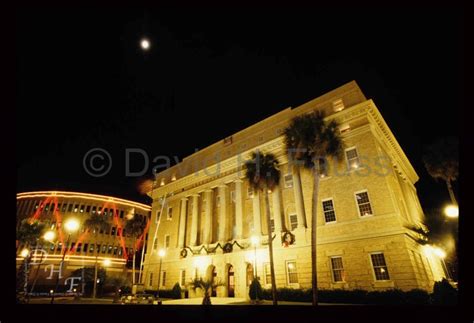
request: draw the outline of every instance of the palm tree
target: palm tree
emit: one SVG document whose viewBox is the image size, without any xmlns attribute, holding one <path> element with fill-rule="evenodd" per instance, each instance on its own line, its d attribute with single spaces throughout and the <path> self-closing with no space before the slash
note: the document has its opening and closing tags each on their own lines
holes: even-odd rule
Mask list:
<svg viewBox="0 0 474 323">
<path fill-rule="evenodd" d="M 259 190 L 263 191 L 265 197 L 267 230 L 268 234 L 268 243 L 270 262 L 271 279 L 272 289 L 272 295 L 273 305 L 277 305 L 276 281 L 275 278 L 273 254 L 273 241 L 271 229 L 270 208 L 268 193 L 269 190 L 272 190 L 279 185 L 280 177 L 280 172 L 278 168 L 278 161 L 273 154 L 262 154 L 257 150 L 251 154 L 251 158 L 245 164 L 246 178 L 250 186 L 255 190 Z"/>
<path fill-rule="evenodd" d="M 207 279 L 205 280 L 201 278 L 194 278 L 188 285 L 191 290 L 196 291 L 196 289 L 201 289 L 203 292 L 203 298 L 202 305 L 212 305 L 211 300 L 211 291 L 219 286 L 223 286 L 223 282 L 216 281 L 213 279 Z"/>
<path fill-rule="evenodd" d="M 124 230 L 133 237 L 133 241 L 134 241 L 133 245 L 135 249 L 136 242 L 138 238 L 142 235 L 145 229 L 145 225 L 143 221 L 140 217 L 136 216 L 134 216 L 126 222 Z M 134 250 L 133 254 L 132 277 L 132 283 L 134 286 L 135 282 L 135 270 L 136 252 L 138 251 Z"/>
<path fill-rule="evenodd" d="M 457 201 L 454 194 L 452 186 L 452 182 L 457 180 L 459 173 L 458 148 L 459 142 L 456 138 L 450 137 L 443 138 L 436 141 L 427 147 L 423 156 L 423 161 L 426 169 L 430 175 L 432 177 L 436 180 L 440 179 L 445 181 L 452 203 L 457 205 Z"/>
<path fill-rule="evenodd" d="M 92 215 L 84 221 L 84 226 L 88 232 L 92 231 L 96 234 L 101 231 L 106 232 L 110 231 L 110 224 L 107 220 L 106 217 L 101 214 L 96 213 Z M 94 270 L 93 293 L 93 298 L 96 298 L 97 292 L 97 286 L 98 264 L 98 255 L 101 250 L 96 250 L 96 258 Z M 97 241 L 95 241 L 95 245 L 97 249 Z"/>
<path fill-rule="evenodd" d="M 313 298 L 312 302 L 313 306 L 317 306 L 318 302 L 317 283 L 317 270 L 316 266 L 317 262 L 316 244 L 317 226 L 317 211 L 320 173 L 325 170 L 325 165 L 328 157 L 336 158 L 340 160 L 343 153 L 343 144 L 337 124 L 334 120 L 327 122 L 324 119 L 324 113 L 317 111 L 310 112 L 312 113 L 294 117 L 284 132 L 286 149 L 290 160 L 298 172 L 300 167 L 312 170 L 313 180 L 312 213 L 311 218 L 311 249 L 312 271 L 312 290 Z"/>
</svg>

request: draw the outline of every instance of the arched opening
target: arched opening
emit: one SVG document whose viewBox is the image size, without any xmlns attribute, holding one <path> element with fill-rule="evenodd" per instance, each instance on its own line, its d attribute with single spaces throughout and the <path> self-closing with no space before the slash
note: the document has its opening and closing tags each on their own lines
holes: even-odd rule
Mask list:
<svg viewBox="0 0 474 323">
<path fill-rule="evenodd" d="M 207 279 L 211 281 L 213 283 L 215 283 L 217 278 L 217 273 L 216 268 L 214 265 L 210 265 L 207 270 Z M 212 287 L 211 288 L 211 297 L 216 297 L 217 295 L 216 289 Z"/>
<path fill-rule="evenodd" d="M 232 265 L 229 265 L 228 268 L 227 275 L 228 275 L 227 279 L 227 283 L 228 297 L 235 297 L 235 285 L 234 274 L 234 270 Z"/>
<path fill-rule="evenodd" d="M 254 277 L 254 269 L 252 264 L 250 263 L 247 264 L 246 273 L 246 286 L 249 287 Z"/>
</svg>

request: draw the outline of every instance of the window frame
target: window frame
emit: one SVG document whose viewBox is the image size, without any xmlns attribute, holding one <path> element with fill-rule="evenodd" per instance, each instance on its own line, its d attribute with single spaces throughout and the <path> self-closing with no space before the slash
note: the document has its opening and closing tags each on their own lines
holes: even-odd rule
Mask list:
<svg viewBox="0 0 474 323">
<path fill-rule="evenodd" d="M 169 249 L 170 247 L 170 234 L 165 234 L 164 239 L 164 247 L 165 249 Z"/>
<path fill-rule="evenodd" d="M 288 218 L 289 226 L 290 231 L 293 231 L 297 229 L 298 227 L 298 217 L 296 212 L 288 214 Z M 292 223 L 291 219 L 293 215 L 295 216 L 296 220 L 296 224 L 295 228 L 292 228 Z"/>
<path fill-rule="evenodd" d="M 288 173 L 283 176 L 284 188 L 293 188 L 294 186 L 293 174 L 292 173 Z M 288 183 L 287 180 L 287 176 L 291 176 L 291 185 L 286 184 Z"/>
<path fill-rule="evenodd" d="M 337 223 L 337 214 L 335 208 L 334 198 L 333 197 L 329 197 L 321 200 L 321 205 L 322 209 L 323 217 L 325 224 L 325 225 L 329 225 Z M 324 209 L 324 202 L 328 202 L 326 201 L 331 201 L 332 203 L 332 211 L 334 214 L 335 221 L 330 221 L 328 222 L 326 219 L 326 212 Z"/>
<path fill-rule="evenodd" d="M 332 280 L 333 283 L 345 283 L 346 281 L 345 276 L 345 272 L 343 259 L 342 255 L 334 255 L 336 256 L 331 256 L 329 257 L 330 261 L 330 265 Z M 341 268 L 334 268 L 332 260 L 338 258 L 341 260 Z M 340 271 L 341 273 L 341 280 L 338 280 L 338 282 L 335 278 L 335 271 Z"/>
<path fill-rule="evenodd" d="M 374 212 L 375 213 L 371 202 L 371 198 L 369 194 L 367 189 L 363 189 L 365 190 L 362 190 L 354 192 L 354 197 L 359 218 L 365 218 L 369 217 L 374 216 Z M 357 197 L 358 196 L 356 195 L 362 193 L 366 193 L 369 202 L 368 203 L 370 207 L 372 213 L 371 214 L 363 215 L 361 214 L 360 207 Z"/>
<path fill-rule="evenodd" d="M 360 157 L 359 152 L 356 146 L 352 146 L 352 147 L 347 148 L 344 150 L 344 154 L 346 161 L 347 166 L 349 171 L 353 171 L 361 168 L 360 163 Z M 347 155 L 347 152 L 353 150 L 355 150 L 357 155 L 357 159 L 358 163 L 357 162 L 357 167 L 351 167 L 350 161 Z M 351 158 L 351 160 L 354 159 L 356 158 Z"/>
<path fill-rule="evenodd" d="M 181 287 L 185 287 L 186 285 L 186 269 L 180 269 L 179 284 Z M 184 282 L 183 280 L 184 277 Z M 184 272 L 184 276 L 183 274 Z"/>
<path fill-rule="evenodd" d="M 291 259 L 293 260 L 285 260 L 285 268 L 286 280 L 287 286 L 298 287 L 299 287 L 299 280 L 297 267 L 297 263 L 296 259 Z M 297 282 L 295 283 L 290 283 L 290 276 L 289 267 L 289 263 L 293 263 L 295 264 L 296 272 L 296 278 Z"/>
<path fill-rule="evenodd" d="M 167 211 L 167 220 L 170 221 L 172 220 L 173 216 L 173 208 L 172 206 L 168 206 Z M 170 209 L 171 211 L 171 218 L 170 215 Z"/>
<path fill-rule="evenodd" d="M 372 270 L 373 278 L 375 282 L 387 282 L 391 281 L 390 274 L 388 270 L 388 266 L 387 261 L 385 257 L 385 255 L 383 251 L 378 251 L 374 252 L 370 252 L 369 254 L 369 258 Z M 379 255 L 380 253 L 383 257 L 385 265 L 386 271 L 386 273 L 388 277 L 388 279 L 377 279 L 377 276 L 375 271 L 375 267 L 372 259 L 372 255 Z M 382 266 L 377 266 L 380 267 Z"/>
</svg>

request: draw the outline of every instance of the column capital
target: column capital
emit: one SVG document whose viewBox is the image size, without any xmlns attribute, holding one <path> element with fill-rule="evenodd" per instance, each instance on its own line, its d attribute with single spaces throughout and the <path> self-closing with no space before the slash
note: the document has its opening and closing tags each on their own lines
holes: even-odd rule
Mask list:
<svg viewBox="0 0 474 323">
<path fill-rule="evenodd" d="M 188 199 L 188 197 L 183 197 L 182 196 L 181 201 L 187 201 Z"/>
<path fill-rule="evenodd" d="M 235 178 L 234 183 L 243 183 L 243 180 L 239 178 L 240 179 L 236 179 Z"/>
<path fill-rule="evenodd" d="M 226 184 L 219 184 L 218 187 L 221 188 L 228 188 L 228 185 Z"/>
<path fill-rule="evenodd" d="M 199 197 L 200 196 L 199 193 L 194 193 L 189 196 L 193 197 Z"/>
</svg>

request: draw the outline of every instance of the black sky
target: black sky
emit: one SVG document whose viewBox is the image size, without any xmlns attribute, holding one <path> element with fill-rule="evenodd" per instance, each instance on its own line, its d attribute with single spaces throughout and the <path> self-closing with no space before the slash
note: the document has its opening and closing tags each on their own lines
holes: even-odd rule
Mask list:
<svg viewBox="0 0 474 323">
<path fill-rule="evenodd" d="M 147 202 L 147 198 L 139 195 L 136 188 L 137 178 L 125 178 L 124 148 L 142 148 L 151 157 L 162 155 L 184 157 L 289 106 L 295 107 L 351 80 L 356 80 L 367 97 L 374 100 L 420 177 L 417 187 L 423 208 L 437 207 L 449 199 L 445 187 L 428 176 L 421 161 L 422 148 L 436 138 L 449 135 L 458 136 L 458 111 L 462 104 L 463 24 L 461 11 L 453 8 L 424 9 L 313 9 L 247 10 L 173 9 L 33 9 L 24 8 L 17 11 L 17 170 L 18 174 L 17 191 L 61 189 L 113 195 Z M 94 146 L 108 150 L 113 158 L 112 171 L 106 176 L 94 179 L 83 170 L 82 160 L 85 153 Z M 144 34 L 152 40 L 152 49 L 144 54 L 137 44 Z M 138 158 L 131 163 L 138 171 L 142 165 Z"/>
</svg>

